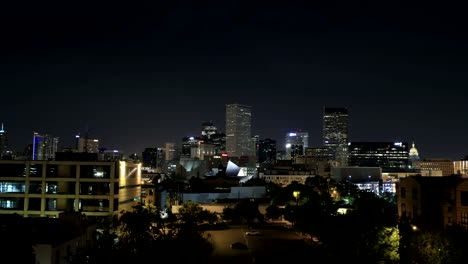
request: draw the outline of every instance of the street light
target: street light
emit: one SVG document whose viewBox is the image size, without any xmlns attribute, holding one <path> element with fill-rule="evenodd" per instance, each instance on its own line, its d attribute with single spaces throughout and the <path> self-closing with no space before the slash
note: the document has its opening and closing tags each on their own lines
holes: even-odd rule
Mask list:
<svg viewBox="0 0 468 264">
<path fill-rule="evenodd" d="M 298 200 L 300 193 L 300 191 L 295 191 L 294 190 L 293 195 L 296 199 L 296 206 L 298 206 Z"/>
</svg>

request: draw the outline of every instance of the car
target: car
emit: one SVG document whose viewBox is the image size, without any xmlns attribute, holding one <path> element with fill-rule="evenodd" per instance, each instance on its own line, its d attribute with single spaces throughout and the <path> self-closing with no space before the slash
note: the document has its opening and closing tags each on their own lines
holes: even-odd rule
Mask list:
<svg viewBox="0 0 468 264">
<path fill-rule="evenodd" d="M 245 232 L 245 235 L 248 236 L 254 236 L 261 235 L 261 233 L 257 230 L 252 230 Z"/>
<path fill-rule="evenodd" d="M 236 242 L 230 245 L 231 249 L 248 249 L 247 245 L 244 244 L 240 242 Z"/>
</svg>

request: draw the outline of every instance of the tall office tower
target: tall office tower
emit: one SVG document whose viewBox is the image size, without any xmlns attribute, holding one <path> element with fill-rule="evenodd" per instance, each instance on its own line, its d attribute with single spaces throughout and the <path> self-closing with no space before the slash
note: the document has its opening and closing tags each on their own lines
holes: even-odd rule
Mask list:
<svg viewBox="0 0 468 264">
<path fill-rule="evenodd" d="M 217 127 L 215 127 L 212 121 L 204 121 L 202 124 L 202 131 L 201 136 L 202 134 L 202 139 L 206 140 L 211 138 L 211 136 L 217 133 Z"/>
<path fill-rule="evenodd" d="M 1 123 L 0 134 L 0 159 L 5 155 L 6 155 L 8 145 L 7 138 L 7 134 L 5 130 L 4 131 L 4 127 L 3 123 Z"/>
<path fill-rule="evenodd" d="M 155 168 L 162 167 L 166 156 L 163 148 L 145 148 L 144 152 L 142 152 L 143 167 Z"/>
<path fill-rule="evenodd" d="M 165 160 L 168 161 L 174 160 L 176 157 L 176 144 L 174 143 L 166 142 L 165 145 Z"/>
<path fill-rule="evenodd" d="M 251 107 L 249 106 L 238 104 L 227 104 L 226 107 L 226 149 L 228 156 L 237 157 L 246 156 L 250 156 L 254 155 L 254 151 L 252 147 L 251 128 Z"/>
<path fill-rule="evenodd" d="M 330 148 L 334 152 L 335 158 L 339 163 L 341 167 L 347 166 L 348 152 L 348 121 L 349 117 L 347 108 L 334 108 L 324 107 L 323 112 L 323 128 L 322 126 L 323 142 L 324 146 Z"/>
<path fill-rule="evenodd" d="M 97 139 L 92 139 L 85 137 L 83 137 L 79 134 L 78 133 L 75 137 L 76 141 L 76 146 L 77 152 L 97 153 L 99 153 L 99 140 Z"/>
<path fill-rule="evenodd" d="M 57 137 L 52 137 L 51 135 L 45 134 L 41 134 L 34 132 L 33 143 L 32 160 L 50 160 L 55 158 L 55 154 L 57 151 L 59 138 Z"/>
<path fill-rule="evenodd" d="M 216 154 L 222 154 L 225 150 L 226 135 L 223 133 L 218 132 L 217 128 L 212 121 L 206 121 L 202 123 L 202 128 L 201 139 L 204 143 L 209 144 L 215 145 L 215 148 Z"/>
<path fill-rule="evenodd" d="M 191 155 L 191 151 L 192 147 L 197 147 L 199 142 L 202 141 L 201 137 L 187 136 L 182 139 L 182 146 L 180 156 L 182 157 L 189 158 Z"/>
<path fill-rule="evenodd" d="M 305 154 L 305 149 L 308 148 L 308 132 L 298 131 L 294 132 L 291 132 L 286 134 L 285 144 L 286 150 L 286 159 L 290 159 L 296 156 Z"/>
<path fill-rule="evenodd" d="M 273 163 L 276 159 L 277 152 L 276 149 L 276 141 L 270 138 L 264 138 L 266 139 L 259 140 L 258 145 L 258 155 L 257 155 L 259 164 L 260 163 L 266 162 L 269 163 Z"/>
</svg>

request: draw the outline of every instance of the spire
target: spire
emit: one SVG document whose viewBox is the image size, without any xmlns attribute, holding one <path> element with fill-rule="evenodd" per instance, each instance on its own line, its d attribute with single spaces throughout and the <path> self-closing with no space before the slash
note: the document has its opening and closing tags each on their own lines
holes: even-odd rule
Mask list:
<svg viewBox="0 0 468 264">
<path fill-rule="evenodd" d="M 5 132 L 4 129 L 4 125 L 2 121 L 1 126 L 0 132 Z"/>
</svg>

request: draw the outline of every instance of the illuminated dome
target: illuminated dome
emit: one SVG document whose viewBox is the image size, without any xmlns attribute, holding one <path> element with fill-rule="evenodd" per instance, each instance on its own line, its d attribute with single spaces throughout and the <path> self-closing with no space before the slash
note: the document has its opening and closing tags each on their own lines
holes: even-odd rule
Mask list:
<svg viewBox="0 0 468 264">
<path fill-rule="evenodd" d="M 419 156 L 417 148 L 416 149 L 415 144 L 413 141 L 412 146 L 411 150 L 410 148 L 409 154 L 410 158 L 417 159 L 419 158 Z"/>
</svg>

